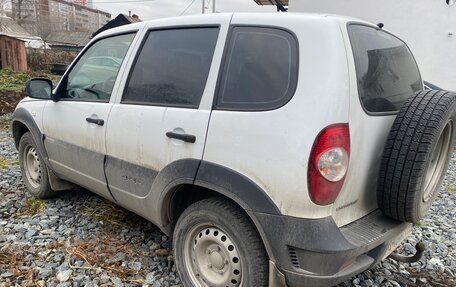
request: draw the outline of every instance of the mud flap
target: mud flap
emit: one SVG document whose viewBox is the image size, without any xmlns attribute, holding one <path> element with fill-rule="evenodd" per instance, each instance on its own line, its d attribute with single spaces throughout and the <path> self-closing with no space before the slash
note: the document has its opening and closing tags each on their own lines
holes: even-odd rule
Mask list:
<svg viewBox="0 0 456 287">
<path fill-rule="evenodd" d="M 287 287 L 285 277 L 278 269 L 275 264 L 271 261 L 269 261 L 269 287 Z"/>
<path fill-rule="evenodd" d="M 55 191 L 61 191 L 70 189 L 74 187 L 75 185 L 67 181 L 61 179 L 56 176 L 52 170 L 46 167 L 48 171 L 49 182 L 52 190 Z"/>
</svg>

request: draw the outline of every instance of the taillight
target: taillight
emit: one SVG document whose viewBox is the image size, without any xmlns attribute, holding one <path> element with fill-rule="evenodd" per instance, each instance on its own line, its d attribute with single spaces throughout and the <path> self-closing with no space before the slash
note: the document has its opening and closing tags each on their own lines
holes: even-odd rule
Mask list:
<svg viewBox="0 0 456 287">
<path fill-rule="evenodd" d="M 334 203 L 341 189 L 344 182 L 346 173 L 348 169 L 350 150 L 350 143 L 349 128 L 348 124 L 335 124 L 327 127 L 320 132 L 315 141 L 310 156 L 308 168 L 308 186 L 310 197 L 315 204 L 322 205 L 328 205 Z"/>
</svg>

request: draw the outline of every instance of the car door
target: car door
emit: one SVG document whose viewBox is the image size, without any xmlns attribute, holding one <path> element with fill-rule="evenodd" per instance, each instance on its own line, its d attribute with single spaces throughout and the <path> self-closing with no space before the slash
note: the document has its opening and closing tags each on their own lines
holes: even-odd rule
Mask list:
<svg viewBox="0 0 456 287">
<path fill-rule="evenodd" d="M 105 135 L 106 129 L 106 122 L 112 107 L 111 96 L 116 79 L 120 68 L 120 64 L 126 55 L 136 33 L 127 33 L 100 39 L 90 45 L 66 74 L 57 89 L 60 100 L 56 102 L 49 101 L 46 105 L 43 117 L 43 121 L 45 136 L 44 142 L 52 169 L 61 177 L 85 187 L 107 198 L 112 198 L 108 189 L 104 172 L 104 163 L 106 151 Z M 106 64 L 117 61 L 118 65 Z M 112 61 L 105 61 L 105 59 L 112 59 Z"/>
<path fill-rule="evenodd" d="M 192 182 L 202 157 L 218 70 L 224 43 L 219 42 L 220 34 L 220 25 L 207 25 L 202 27 L 162 28 L 154 28 L 146 33 L 140 50 L 134 61 L 121 99 L 112 109 L 107 129 L 107 153 L 106 174 L 110 189 L 113 195 L 120 204 L 153 221 L 157 218 L 152 214 L 156 211 L 144 198 L 158 204 L 156 199 L 166 184 L 179 177 Z M 223 28 L 223 33 L 227 32 L 228 24 Z"/>
</svg>

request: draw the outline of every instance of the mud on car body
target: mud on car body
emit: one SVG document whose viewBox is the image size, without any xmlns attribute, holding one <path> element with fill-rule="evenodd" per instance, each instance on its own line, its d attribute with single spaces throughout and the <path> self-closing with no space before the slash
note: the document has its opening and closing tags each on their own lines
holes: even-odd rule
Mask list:
<svg viewBox="0 0 456 287">
<path fill-rule="evenodd" d="M 410 234 L 412 223 L 425 216 L 436 196 L 454 146 L 456 94 L 439 90 L 425 90 L 414 57 L 405 43 L 389 32 L 359 20 L 336 16 L 300 14 L 218 14 L 164 19 L 128 25 L 102 32 L 92 40 L 68 69 L 56 89 L 46 79 L 32 79 L 27 84 L 28 96 L 17 106 L 12 125 L 25 183 L 30 192 L 40 197 L 52 196 L 74 184 L 82 186 L 148 219 L 173 238 L 176 265 L 184 286 L 325 286 L 335 284 L 367 269 L 385 258 Z M 116 59 L 116 66 L 109 63 L 92 59 Z"/>
</svg>

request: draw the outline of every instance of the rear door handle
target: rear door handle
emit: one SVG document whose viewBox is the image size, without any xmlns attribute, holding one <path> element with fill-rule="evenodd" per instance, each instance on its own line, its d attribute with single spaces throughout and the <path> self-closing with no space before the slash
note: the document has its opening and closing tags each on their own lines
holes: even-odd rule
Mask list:
<svg viewBox="0 0 456 287">
<path fill-rule="evenodd" d="M 91 118 L 90 117 L 86 118 L 86 120 L 87 122 L 96 124 L 100 126 L 103 126 L 104 125 L 104 121 L 103 119 Z"/>
<path fill-rule="evenodd" d="M 194 135 L 186 134 L 181 134 L 173 132 L 167 132 L 166 135 L 169 139 L 170 138 L 181 140 L 185 142 L 191 143 L 195 143 L 196 142 L 196 138 Z"/>
</svg>

